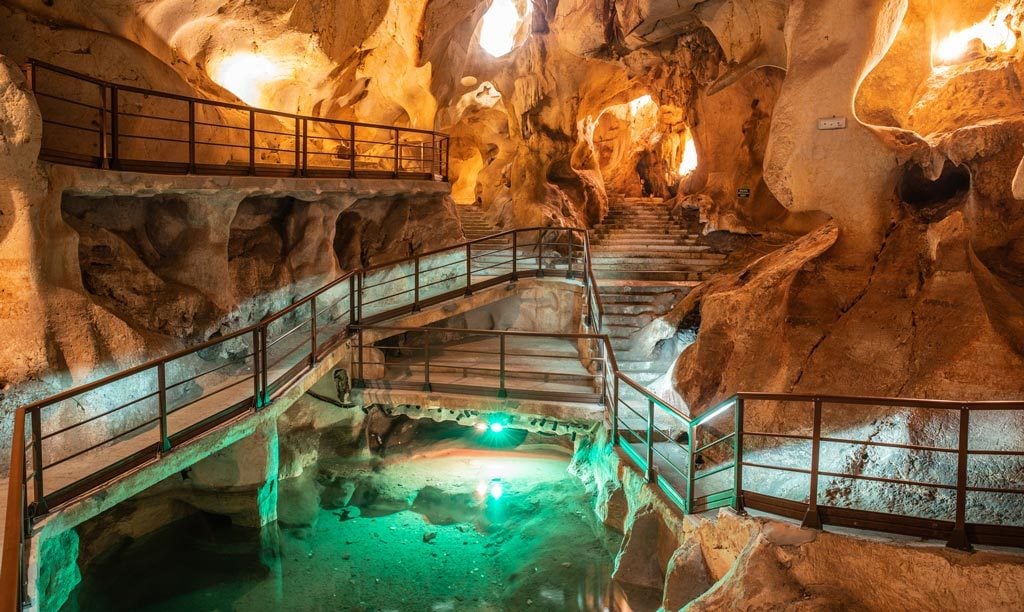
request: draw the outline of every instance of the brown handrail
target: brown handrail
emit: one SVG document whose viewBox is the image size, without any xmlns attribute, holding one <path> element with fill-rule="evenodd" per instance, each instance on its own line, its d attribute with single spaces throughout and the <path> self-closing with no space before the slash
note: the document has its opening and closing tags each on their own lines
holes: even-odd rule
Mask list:
<svg viewBox="0 0 1024 612">
<path fill-rule="evenodd" d="M 373 176 L 447 181 L 450 146 L 448 134 L 430 130 L 302 115 L 111 82 L 36 59 L 30 59 L 25 67 L 30 87 L 38 97 L 91 109 L 99 113 L 98 128 L 91 121 L 80 124 L 68 123 L 67 117 L 51 118 L 42 104 L 45 137 L 45 126 L 96 133 L 99 144 L 99 155 L 83 155 L 68 148 L 58 149 L 43 148 L 40 158 L 54 163 L 179 174 L 226 174 L 280 176 Z M 121 158 L 120 139 L 137 139 L 187 145 L 188 155 L 179 159 L 134 160 Z M 42 71 L 57 74 L 99 87 L 100 105 L 43 92 L 39 75 Z M 148 115 L 141 112 L 128 113 L 120 110 L 118 98 L 126 93 L 183 103 L 187 119 L 166 115 Z M 188 138 L 171 138 L 153 133 L 125 133 L 119 124 L 122 118 L 130 118 L 187 124 Z M 198 164 L 196 157 L 197 146 L 248 149 L 248 164 L 234 166 L 227 164 Z M 316 139 L 349 144 L 347 163 L 331 166 L 310 163 L 310 155 L 335 155 L 331 152 L 311 150 L 309 142 Z M 239 126 L 200 121 L 196 116 L 197 105 L 248 113 L 247 125 Z M 222 129 L 222 133 L 244 131 L 248 134 L 247 145 L 197 139 L 197 126 Z M 273 117 L 294 125 L 285 131 L 256 129 L 256 115 Z M 347 129 L 348 137 L 319 136 L 309 134 L 309 122 Z M 257 145 L 256 134 L 267 134 L 295 140 L 295 146 L 290 148 Z M 356 129 L 389 131 L 394 136 L 386 141 L 356 139 Z M 356 157 L 393 162 L 391 170 L 357 168 Z M 274 152 L 291 156 L 267 167 L 256 160 L 256 150 Z M 387 154 L 359 154 L 353 146 L 357 143 L 390 147 Z M 403 156 L 402 148 L 425 150 L 429 142 L 430 159 Z M 412 144 L 402 141 L 402 133 L 430 138 Z M 415 163 L 418 171 L 401 171 L 402 162 Z"/>
<path fill-rule="evenodd" d="M 7 500 L 4 530 L 4 543 L 0 565 L 0 606 L 12 611 L 19 610 L 22 598 L 22 566 L 23 530 L 22 511 L 24 504 L 22 481 L 25 473 L 25 428 L 24 409 L 20 408 L 16 411 L 12 435 L 11 461 L 9 466 Z M 12 571 L 13 566 L 18 568 Z"/>
<path fill-rule="evenodd" d="M 548 337 L 600 341 L 606 356 L 591 359 L 605 361 L 605 388 L 600 395 L 612 415 L 613 444 L 619 445 L 619 381 L 639 392 L 647 400 L 645 459 L 626 447 L 627 454 L 645 469 L 648 480 L 658 485 L 688 513 L 729 505 L 739 510 L 745 505 L 788 516 L 802 514 L 806 526 L 819 527 L 823 523 L 872 528 L 928 537 L 951 533 L 948 545 L 968 549 L 972 541 L 1024 546 L 1024 527 L 973 524 L 966 521 L 965 500 L 967 492 L 1013 492 L 1019 490 L 967 486 L 967 458 L 972 454 L 1024 456 L 1024 452 L 996 451 L 968 448 L 969 416 L 972 410 L 1024 410 L 1024 401 L 959 401 L 876 397 L 740 392 L 693 419 L 620 371 L 609 336 L 601 333 L 550 334 L 534 332 L 366 325 L 363 315 L 364 280 L 367 272 L 414 262 L 417 288 L 411 304 L 404 303 L 367 318 L 381 320 L 506 281 L 514 281 L 521 275 L 544 276 L 544 247 L 565 244 L 545 241 L 545 231 L 569 235 L 568 279 L 573 277 L 573 235 L 583 232 L 586 300 L 590 326 L 599 326 L 603 311 L 598 285 L 590 264 L 590 245 L 586 231 L 578 228 L 530 228 L 513 230 L 350 272 L 328 283 L 302 299 L 248 327 L 24 406 L 16 410 L 10 474 L 21 479 L 11 478 L 5 527 L 0 603 L 16 610 L 21 583 L 23 536 L 28 528 L 26 520 L 25 419 L 32 415 L 33 478 L 40 478 L 43 470 L 39 411 L 44 407 L 154 368 L 162 372 L 165 364 L 235 338 L 253 335 L 253 410 L 272 399 L 271 387 L 290 384 L 342 336 L 356 338 L 361 349 L 366 329 L 482 333 L 499 336 Z M 960 413 L 960 433 L 957 449 L 944 449 L 958 454 L 956 522 L 948 523 L 869 511 L 817 506 L 816 477 L 860 477 L 819 470 L 817 458 L 820 443 L 841 440 L 821 435 L 822 406 L 826 403 L 954 410 Z M 812 466 L 808 471 L 785 467 L 779 469 L 811 474 L 811 498 L 806 505 L 745 490 L 742 479 L 743 467 L 768 467 L 744 459 L 744 434 L 756 436 L 762 433 L 744 431 L 744 402 L 757 400 L 812 402 L 814 415 Z M 312 342 L 309 355 L 275 381 L 267 381 L 269 324 L 309 305 Z M 655 465 L 655 405 L 679 419 L 689 433 L 685 442 L 674 442 L 687 456 L 685 498 L 678 492 L 679 485 L 666 481 Z M 515 245 L 510 260 L 492 267 L 511 265 L 512 272 L 473 281 L 472 245 L 510 235 L 519 247 L 538 247 L 537 267 L 522 267 Z M 446 280 L 466 281 L 461 287 L 420 301 L 420 259 L 447 252 L 465 253 L 466 272 Z M 331 289 L 348 282 L 349 324 L 321 348 L 317 338 L 316 299 Z M 697 444 L 697 431 L 731 407 L 733 411 L 733 433 L 714 432 L 717 437 L 711 443 Z M 732 441 L 733 463 L 720 465 L 698 474 L 697 455 Z M 699 496 L 694 493 L 696 482 L 729 469 L 735 471 L 732 487 Z M 162 429 L 161 435 L 167 450 L 173 437 L 178 444 L 225 422 L 207 419 L 169 437 Z M 86 479 L 90 488 L 117 477 L 120 473 L 100 472 Z M 867 476 L 863 478 L 902 484 L 920 484 L 909 481 Z M 537 243 L 520 242 L 519 234 L 536 234 Z M 39 483 L 35 503 L 47 501 Z M 277 339 L 297 331 L 306 323 L 300 322 Z M 390 299 L 410 292 L 404 290 L 381 299 Z M 502 392 L 504 388 L 504 362 L 502 358 Z M 72 490 L 62 500 L 75 498 Z M 887 445 L 858 440 L 860 444 Z M 610 397 L 608 382 L 614 383 Z"/>
</svg>

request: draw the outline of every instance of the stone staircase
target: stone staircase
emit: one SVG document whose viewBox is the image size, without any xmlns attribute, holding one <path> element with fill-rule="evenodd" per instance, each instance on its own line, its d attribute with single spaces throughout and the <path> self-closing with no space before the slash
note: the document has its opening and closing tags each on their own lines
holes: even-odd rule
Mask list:
<svg viewBox="0 0 1024 612">
<path fill-rule="evenodd" d="M 710 276 L 726 260 L 726 255 L 717 253 L 703 240 L 696 211 L 685 211 L 681 218 L 670 219 L 668 207 L 662 199 L 628 198 L 612 194 L 609 215 L 591 232 L 592 264 L 600 289 L 604 311 L 603 332 L 610 336 L 621 370 L 640 384 L 648 385 L 666 373 L 685 343 L 680 337 L 664 340 L 650 352 L 650 340 L 640 337 L 639 332 L 674 306 L 695 286 Z M 508 272 L 507 260 L 511 246 L 510 237 L 485 241 L 473 246 L 474 267 L 498 273 Z M 500 230 L 489 222 L 478 206 L 459 206 L 458 210 L 466 238 L 472 240 L 495 234 Z M 635 396 L 630 390 L 623 390 L 624 397 Z M 522 251 L 519 257 L 531 256 Z"/>
<path fill-rule="evenodd" d="M 640 384 L 648 385 L 667 373 L 673 361 L 688 341 L 677 336 L 663 341 L 650 353 L 644 350 L 650 344 L 638 335 L 642 329 L 676 305 L 695 286 L 710 276 L 726 260 L 726 255 L 717 253 L 702 239 L 697 211 L 684 211 L 682 218 L 672 219 L 663 199 L 627 198 L 611 194 L 610 213 L 592 233 L 592 267 L 600 283 L 604 314 L 604 332 L 610 335 L 621 371 Z M 639 394 L 619 388 L 623 398 L 639 400 Z"/>
<path fill-rule="evenodd" d="M 457 205 L 457 209 L 466 239 L 475 240 L 497 233 L 501 231 L 488 220 L 479 206 L 475 205 Z M 479 243 L 479 248 L 501 248 L 510 245 L 512 239 L 504 238 Z"/>
<path fill-rule="evenodd" d="M 598 280 L 611 280 L 689 282 L 705 280 L 710 273 L 724 262 L 727 256 L 712 251 L 711 247 L 703 243 L 696 211 L 685 211 L 681 219 L 670 219 L 668 206 L 660 199 L 625 198 L 612 196 L 609 212 L 604 221 L 594 229 L 591 243 L 593 256 L 592 265 Z"/>
</svg>

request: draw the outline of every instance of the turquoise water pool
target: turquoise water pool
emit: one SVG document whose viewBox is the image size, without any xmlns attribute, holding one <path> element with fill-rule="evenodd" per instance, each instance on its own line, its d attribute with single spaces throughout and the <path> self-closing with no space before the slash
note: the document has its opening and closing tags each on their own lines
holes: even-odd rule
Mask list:
<svg viewBox="0 0 1024 612">
<path fill-rule="evenodd" d="M 511 452 L 453 448 L 383 461 L 339 459 L 280 489 L 283 497 L 313 487 L 323 505 L 307 525 L 281 523 L 260 531 L 235 527 L 220 517 L 199 513 L 100 556 L 83 569 L 84 578 L 64 610 L 411 610 L 611 610 L 612 564 L 621 538 L 603 527 L 593 512 L 593 498 L 567 469 L 570 455 L 558 447 L 524 447 Z"/>
</svg>

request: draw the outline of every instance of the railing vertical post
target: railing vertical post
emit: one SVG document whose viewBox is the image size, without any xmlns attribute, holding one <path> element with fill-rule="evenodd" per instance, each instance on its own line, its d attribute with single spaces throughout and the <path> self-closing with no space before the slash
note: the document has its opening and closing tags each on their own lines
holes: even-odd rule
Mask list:
<svg viewBox="0 0 1024 612">
<path fill-rule="evenodd" d="M 120 169 L 119 126 L 119 100 L 118 87 L 111 85 L 110 90 L 111 107 L 110 112 L 110 168 L 117 170 Z"/>
<path fill-rule="evenodd" d="M 466 264 L 466 286 L 465 295 L 468 296 L 472 294 L 472 251 L 471 247 L 472 243 L 467 243 L 466 246 L 465 258 Z"/>
<path fill-rule="evenodd" d="M 546 237 L 543 230 L 538 230 L 537 255 L 537 277 L 544 277 L 543 255 Z"/>
<path fill-rule="evenodd" d="M 444 181 L 449 182 L 450 151 L 450 137 L 446 136 L 444 139 L 445 158 L 444 167 Z"/>
<path fill-rule="evenodd" d="M 261 377 L 262 366 L 261 353 L 260 328 L 258 327 L 253 330 L 252 340 L 253 354 L 253 409 L 257 410 L 262 406 Z"/>
<path fill-rule="evenodd" d="M 743 497 L 743 434 L 744 412 L 744 399 L 741 397 L 737 397 L 734 407 L 735 417 L 734 442 L 734 488 L 735 494 L 734 498 L 733 509 L 738 512 L 744 512 Z"/>
<path fill-rule="evenodd" d="M 169 451 L 171 447 L 169 437 L 167 417 L 168 410 L 167 401 L 166 370 L 165 362 L 160 362 L 157 366 L 158 406 L 160 445 L 161 452 Z"/>
<path fill-rule="evenodd" d="M 499 333 L 499 383 L 498 398 L 506 398 L 508 395 L 506 387 L 506 334 L 502 333 Z"/>
<path fill-rule="evenodd" d="M 440 164 L 438 163 L 437 146 L 437 136 L 436 132 L 431 132 L 430 167 L 431 180 L 436 176 L 440 176 Z"/>
<path fill-rule="evenodd" d="M 367 383 L 365 378 L 366 373 L 362 367 L 362 363 L 367 355 L 366 349 L 362 348 L 362 327 L 359 327 L 359 331 L 355 333 L 356 354 L 355 352 L 355 369 L 356 373 L 355 380 L 351 385 L 355 387 L 365 387 Z"/>
<path fill-rule="evenodd" d="M 302 141 L 302 132 L 301 127 L 305 119 L 301 121 L 297 116 L 295 119 L 295 131 L 294 135 L 295 141 L 295 154 L 294 158 L 295 174 L 298 177 L 302 176 L 302 165 L 304 157 L 302 153 L 303 152 Z"/>
<path fill-rule="evenodd" d="M 590 249 L 589 230 L 583 229 L 583 268 L 582 272 L 584 286 L 588 288 L 590 287 L 590 276 L 589 272 L 590 268 Z"/>
<path fill-rule="evenodd" d="M 44 490 L 44 475 L 41 424 L 40 409 L 31 410 L 32 446 L 33 476 L 34 494 L 35 503 L 39 512 L 45 512 L 47 507 Z"/>
<path fill-rule="evenodd" d="M 259 406 L 263 407 L 270 403 L 270 395 L 268 381 L 268 371 L 270 367 L 268 356 L 268 349 L 267 342 L 269 333 L 269 329 L 268 325 L 263 325 L 259 327 L 260 357 L 260 374 L 261 394 Z"/>
<path fill-rule="evenodd" d="M 432 390 L 430 380 L 430 332 L 425 330 L 424 335 L 424 381 L 423 390 L 428 392 Z"/>
<path fill-rule="evenodd" d="M 317 317 L 316 296 L 314 295 L 310 301 L 311 340 L 310 366 L 313 367 L 317 362 L 318 343 L 317 338 Z"/>
<path fill-rule="evenodd" d="M 421 282 L 420 277 L 420 259 L 418 255 L 414 259 L 414 299 L 411 311 L 416 312 L 419 310 L 420 289 Z"/>
<path fill-rule="evenodd" d="M 358 318 L 356 308 L 356 301 L 358 297 L 357 295 L 358 291 L 356 283 L 356 274 L 352 274 L 349 278 L 349 314 L 350 318 L 349 323 L 351 325 L 358 322 Z"/>
<path fill-rule="evenodd" d="M 812 438 L 809 495 L 808 506 L 802 524 L 806 528 L 820 529 L 822 526 L 817 504 L 820 452 L 820 446 L 822 411 L 822 403 L 821 399 L 814 399 L 813 403 L 812 426 Z"/>
<path fill-rule="evenodd" d="M 308 133 L 308 119 L 303 117 L 302 124 L 302 132 L 301 136 L 302 140 L 301 153 L 302 157 L 301 176 L 308 176 L 308 142 L 309 138 Z"/>
<path fill-rule="evenodd" d="M 696 509 L 696 504 L 694 504 L 696 467 L 696 457 L 694 451 L 697 447 L 696 439 L 697 425 L 691 423 L 688 428 L 687 449 L 688 464 L 687 475 L 687 481 L 686 504 L 685 513 L 690 514 L 694 513 Z"/>
<path fill-rule="evenodd" d="M 965 550 L 971 550 L 972 546 L 966 530 L 966 506 L 968 471 L 969 443 L 969 426 L 970 409 L 967 405 L 960 407 L 957 464 L 957 480 L 955 506 L 955 520 L 954 527 L 947 542 L 947 547 Z"/>
<path fill-rule="evenodd" d="M 613 398 L 611 416 L 612 414 L 612 442 L 613 446 L 618 446 L 620 442 L 619 431 L 619 419 L 618 415 L 619 405 L 619 378 L 609 367 L 609 371 L 614 376 L 613 381 Z"/>
<path fill-rule="evenodd" d="M 191 99 L 188 102 L 188 174 L 196 174 L 196 110 L 195 101 Z"/>
<path fill-rule="evenodd" d="M 109 154 L 107 142 L 108 130 L 107 101 L 107 89 L 106 85 L 100 85 L 100 123 L 99 146 L 99 167 L 103 169 L 109 168 L 108 157 Z"/>
<path fill-rule="evenodd" d="M 350 150 L 350 167 L 349 171 L 350 177 L 356 177 L 356 143 L 355 134 L 356 126 L 351 123 L 350 128 L 349 142 Z"/>
<path fill-rule="evenodd" d="M 248 172 L 250 176 L 255 175 L 255 111 L 251 108 L 249 111 L 249 127 L 248 131 L 249 135 L 249 165 Z"/>
<path fill-rule="evenodd" d="M 397 179 L 399 175 L 400 159 L 400 133 L 397 127 L 394 131 L 394 162 L 393 176 Z"/>
<path fill-rule="evenodd" d="M 356 290 L 357 303 L 356 321 L 361 323 L 363 319 L 363 313 L 364 285 L 365 279 L 364 272 L 360 270 L 357 274 L 358 277 Z"/>
<path fill-rule="evenodd" d="M 647 398 L 647 435 L 646 458 L 647 469 L 646 470 L 646 478 L 649 483 L 656 481 L 656 472 L 654 464 L 653 442 L 654 430 L 654 402 L 652 398 Z"/>
<path fill-rule="evenodd" d="M 574 243 L 575 230 L 569 230 L 569 238 L 568 261 L 567 272 L 566 279 L 574 279 L 573 265 L 574 253 L 575 246 Z"/>
<path fill-rule="evenodd" d="M 517 279 L 518 242 L 517 237 L 519 232 L 514 230 L 512 233 L 512 267 L 511 278 L 513 281 Z"/>
</svg>

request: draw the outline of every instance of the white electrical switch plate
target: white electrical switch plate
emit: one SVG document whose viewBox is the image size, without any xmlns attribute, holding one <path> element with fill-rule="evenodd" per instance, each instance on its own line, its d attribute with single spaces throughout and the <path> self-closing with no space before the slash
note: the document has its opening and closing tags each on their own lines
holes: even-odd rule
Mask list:
<svg viewBox="0 0 1024 612">
<path fill-rule="evenodd" d="M 834 130 L 845 129 L 847 125 L 846 117 L 832 117 L 830 118 L 821 118 L 817 120 L 817 124 L 818 130 Z"/>
</svg>

